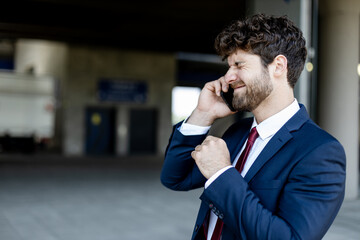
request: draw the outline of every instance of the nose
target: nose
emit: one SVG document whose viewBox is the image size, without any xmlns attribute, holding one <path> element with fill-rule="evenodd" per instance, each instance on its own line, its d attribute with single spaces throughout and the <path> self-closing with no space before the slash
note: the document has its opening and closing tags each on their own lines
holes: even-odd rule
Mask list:
<svg viewBox="0 0 360 240">
<path fill-rule="evenodd" d="M 238 76 L 237 75 L 234 69 L 233 68 L 229 68 L 229 69 L 225 75 L 225 82 L 230 85 L 231 84 L 237 81 Z"/>
</svg>

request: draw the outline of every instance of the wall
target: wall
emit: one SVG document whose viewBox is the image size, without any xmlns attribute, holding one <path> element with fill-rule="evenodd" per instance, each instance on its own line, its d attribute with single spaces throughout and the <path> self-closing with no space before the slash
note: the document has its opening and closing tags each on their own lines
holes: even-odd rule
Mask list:
<svg viewBox="0 0 360 240">
<path fill-rule="evenodd" d="M 67 67 L 67 77 L 64 83 L 64 99 L 63 103 L 64 109 L 64 153 L 68 155 L 82 155 L 84 152 L 85 132 L 84 123 L 85 110 L 86 106 L 111 106 L 116 107 L 118 115 L 117 120 L 117 154 L 122 155 L 127 155 L 127 147 L 129 123 L 129 110 L 132 108 L 157 108 L 159 113 L 158 118 L 158 133 L 157 138 L 158 154 L 162 154 L 167 146 L 168 139 L 171 133 L 171 90 L 175 83 L 175 57 L 171 54 L 162 54 L 147 52 L 137 52 L 125 51 L 107 48 L 99 48 L 71 45 L 69 48 L 69 55 Z M 145 81 L 148 83 L 149 92 L 146 104 L 112 103 L 100 103 L 97 98 L 97 81 L 101 78 L 126 79 L 131 79 Z"/>
<path fill-rule="evenodd" d="M 117 140 L 116 155 L 128 155 L 129 125 L 129 110 L 136 108 L 157 108 L 158 114 L 157 154 L 162 154 L 165 150 L 172 129 L 171 124 L 171 91 L 175 83 L 175 56 L 171 54 L 164 54 L 149 52 L 143 52 L 127 51 L 109 48 L 99 48 L 87 46 L 69 45 L 64 43 L 40 40 L 21 39 L 16 42 L 15 53 L 15 64 L 16 72 L 25 73 L 37 76 L 51 76 L 56 79 L 58 88 L 57 96 L 55 130 L 55 143 L 59 151 L 67 155 L 83 155 L 85 143 L 85 110 L 87 106 L 96 106 L 115 107 L 117 111 L 117 130 L 116 134 Z M 97 81 L 101 78 L 124 79 L 147 81 L 148 87 L 148 98 L 145 104 L 115 103 L 108 103 L 100 102 L 97 98 Z"/>
</svg>

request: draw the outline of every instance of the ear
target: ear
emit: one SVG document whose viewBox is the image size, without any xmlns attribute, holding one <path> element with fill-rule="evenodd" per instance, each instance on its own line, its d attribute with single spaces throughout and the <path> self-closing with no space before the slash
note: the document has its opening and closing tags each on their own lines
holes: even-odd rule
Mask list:
<svg viewBox="0 0 360 240">
<path fill-rule="evenodd" d="M 283 55 L 277 55 L 274 59 L 272 63 L 273 67 L 273 73 L 275 77 L 280 77 L 284 75 L 284 73 L 286 77 L 287 71 L 287 58 Z"/>
</svg>

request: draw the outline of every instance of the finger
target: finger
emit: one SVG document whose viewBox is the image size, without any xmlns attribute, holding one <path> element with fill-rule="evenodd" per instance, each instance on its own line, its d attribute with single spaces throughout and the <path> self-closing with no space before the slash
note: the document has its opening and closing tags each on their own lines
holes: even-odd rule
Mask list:
<svg viewBox="0 0 360 240">
<path fill-rule="evenodd" d="M 215 94 L 220 97 L 221 88 L 221 84 L 219 80 L 215 80 L 217 81 L 214 81 L 214 84 Z"/>
<path fill-rule="evenodd" d="M 195 151 L 200 151 L 201 149 L 201 145 L 197 145 L 195 148 Z"/>
<path fill-rule="evenodd" d="M 203 140 L 202 145 L 206 145 L 210 142 L 208 141 L 211 141 L 211 138 L 208 137 L 210 136 L 206 137 L 204 141 Z"/>
<path fill-rule="evenodd" d="M 204 139 L 207 140 L 205 139 L 209 140 L 213 139 L 217 139 L 217 137 L 210 135 L 209 135 Z"/>
<path fill-rule="evenodd" d="M 195 151 L 192 151 L 191 154 L 191 156 L 194 160 L 195 158 Z"/>
<path fill-rule="evenodd" d="M 204 87 L 205 88 L 212 92 L 215 92 L 216 91 L 215 86 L 217 80 L 214 80 L 216 81 L 207 82 Z"/>
<path fill-rule="evenodd" d="M 191 153 L 191 157 L 196 161 L 198 158 L 198 156 L 199 152 L 197 151 L 192 151 Z"/>
<path fill-rule="evenodd" d="M 219 79 L 221 86 L 223 92 L 227 92 L 229 87 L 229 85 L 230 84 L 226 83 L 225 78 L 224 76 Z"/>
<path fill-rule="evenodd" d="M 206 142 L 215 141 L 220 138 L 214 136 L 208 135 L 205 139 L 203 143 Z"/>
<path fill-rule="evenodd" d="M 209 136 L 206 137 L 204 141 L 203 141 L 201 145 L 204 146 L 208 145 L 210 141 L 211 142 L 212 141 L 214 137 L 213 137 L 209 135 Z"/>
</svg>

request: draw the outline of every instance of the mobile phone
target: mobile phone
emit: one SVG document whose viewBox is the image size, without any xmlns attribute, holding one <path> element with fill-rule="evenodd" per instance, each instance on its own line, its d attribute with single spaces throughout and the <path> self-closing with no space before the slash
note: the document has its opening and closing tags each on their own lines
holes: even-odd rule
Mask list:
<svg viewBox="0 0 360 240">
<path fill-rule="evenodd" d="M 221 91 L 221 96 L 224 101 L 231 111 L 235 112 L 236 111 L 233 106 L 233 97 L 234 89 L 229 86 L 228 92 L 225 92 Z"/>
</svg>

